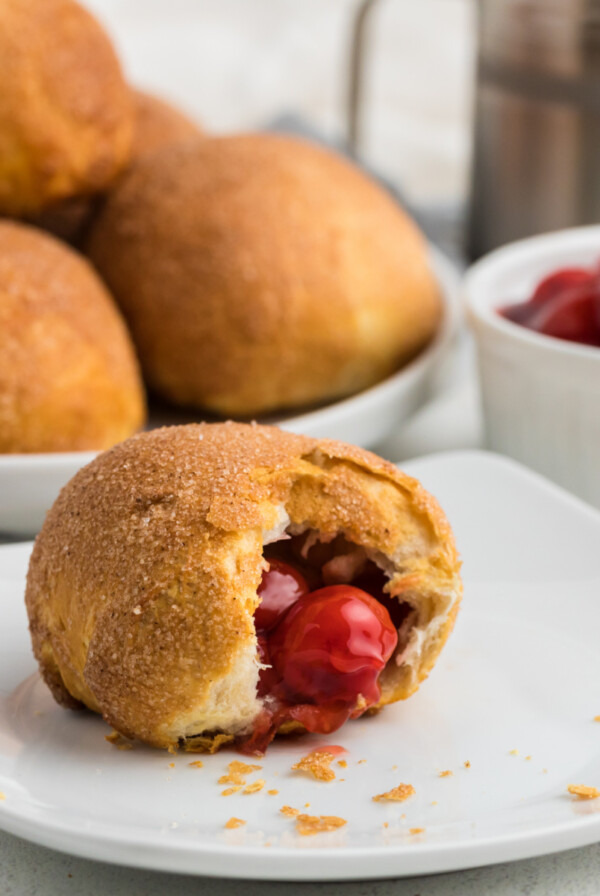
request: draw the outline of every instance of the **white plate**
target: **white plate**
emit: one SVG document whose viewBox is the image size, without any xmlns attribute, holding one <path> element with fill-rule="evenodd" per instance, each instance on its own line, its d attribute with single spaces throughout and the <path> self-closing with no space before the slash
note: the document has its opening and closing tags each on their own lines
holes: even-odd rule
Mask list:
<svg viewBox="0 0 600 896">
<path fill-rule="evenodd" d="M 459 280 L 455 266 L 439 251 L 430 246 L 431 263 L 441 287 L 445 313 L 436 337 L 419 356 L 397 373 L 373 387 L 349 398 L 303 414 L 270 418 L 264 421 L 276 423 L 284 429 L 320 438 L 333 438 L 370 448 L 382 440 L 428 399 L 432 379 L 449 346 L 456 331 L 459 312 L 457 296 Z M 61 487 L 83 466 L 95 456 L 95 452 L 18 455 L 0 455 L 0 532 L 29 536 L 39 531 L 47 511 L 53 503 Z M 161 410 L 151 417 L 149 427 L 198 421 L 202 417 L 175 410 Z"/>
<path fill-rule="evenodd" d="M 434 457 L 408 465 L 439 497 L 453 524 L 464 559 L 465 597 L 457 627 L 431 677 L 414 697 L 374 717 L 350 723 L 328 739 L 313 737 L 274 744 L 260 764 L 268 786 L 258 794 L 222 796 L 217 780 L 235 753 L 203 757 L 203 769 L 188 766 L 195 757 L 137 748 L 121 752 L 103 740 L 108 730 L 100 718 L 57 708 L 35 672 L 30 653 L 22 595 L 28 545 L 0 549 L 0 595 L 3 623 L 0 632 L 0 791 L 0 827 L 50 847 L 100 860 L 165 870 L 231 877 L 292 880 L 356 879 L 438 872 L 527 857 L 586 844 L 600 838 L 600 800 L 577 802 L 565 790 L 570 783 L 600 786 L 600 725 L 592 720 L 600 711 L 600 653 L 598 646 L 600 567 L 600 515 L 512 462 L 488 454 L 467 452 Z M 324 784 L 290 772 L 290 765 L 310 749 L 327 742 L 346 746 L 348 768 L 336 767 L 337 780 Z M 283 804 L 303 809 L 312 814 L 336 814 L 349 820 L 345 828 L 311 837 L 296 836 L 293 821 L 278 812 Z M 374 803 L 371 797 L 402 782 L 413 784 L 417 794 L 403 803 Z M 225 830 L 223 824 L 233 815 L 248 821 L 242 829 Z"/>
</svg>

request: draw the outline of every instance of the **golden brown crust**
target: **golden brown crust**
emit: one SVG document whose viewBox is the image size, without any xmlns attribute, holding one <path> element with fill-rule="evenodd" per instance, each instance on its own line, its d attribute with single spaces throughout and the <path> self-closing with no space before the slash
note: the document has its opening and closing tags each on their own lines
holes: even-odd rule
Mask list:
<svg viewBox="0 0 600 896">
<path fill-rule="evenodd" d="M 103 449 L 129 436 L 143 424 L 145 410 L 143 392 L 134 352 L 122 319 L 109 294 L 87 262 L 70 249 L 43 233 L 25 225 L 0 220 L 0 453 L 12 453 Z"/>
<path fill-rule="evenodd" d="M 189 141 L 153 154 L 136 165 L 113 193 L 94 226 L 89 247 L 91 257 L 121 305 L 129 322 L 149 385 L 173 402 L 207 408 L 226 415 L 247 416 L 337 398 L 374 384 L 412 358 L 433 335 L 442 312 L 437 287 L 429 269 L 424 243 L 414 224 L 380 187 L 336 154 L 300 140 L 274 135 L 257 134 Z"/>
<path fill-rule="evenodd" d="M 214 689 L 234 677 L 241 658 L 257 653 L 253 617 L 261 574 L 263 535 L 276 525 L 284 506 L 293 525 L 308 525 L 324 532 L 339 531 L 366 547 L 397 558 L 393 590 L 419 607 L 424 625 L 438 618 L 441 626 L 433 644 L 412 671 L 391 663 L 383 684 L 382 705 L 409 695 L 428 671 L 447 636 L 461 592 L 456 551 L 450 529 L 439 507 L 417 483 L 371 453 L 339 443 L 289 434 L 270 427 L 227 423 L 171 427 L 135 436 L 105 453 L 77 474 L 60 494 L 35 545 L 29 570 L 26 597 L 34 649 L 45 678 L 59 700 L 71 695 L 102 714 L 120 732 L 166 748 L 183 736 L 211 734 L 188 726 L 213 699 Z"/>
<path fill-rule="evenodd" d="M 66 197 L 96 193 L 106 188 L 130 160 L 133 118 L 130 94 L 110 41 L 94 18 L 73 0 L 4 0 L 0 5 L 0 191 L 0 213 L 18 217 L 35 215 L 51 204 Z"/>
<path fill-rule="evenodd" d="M 183 140 L 199 136 L 202 132 L 200 128 L 175 107 L 155 96 L 132 88 L 131 95 L 134 112 L 134 130 L 130 164 L 135 163 L 145 155 L 170 144 Z M 76 196 L 53 204 L 33 219 L 31 223 L 80 248 L 84 243 L 94 218 L 101 207 L 102 196 Z"/>
</svg>

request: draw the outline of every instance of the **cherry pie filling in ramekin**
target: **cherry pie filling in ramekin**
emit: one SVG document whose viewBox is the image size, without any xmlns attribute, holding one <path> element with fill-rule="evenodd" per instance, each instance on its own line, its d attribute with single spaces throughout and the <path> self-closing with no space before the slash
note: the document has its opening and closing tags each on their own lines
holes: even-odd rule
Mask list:
<svg viewBox="0 0 600 896">
<path fill-rule="evenodd" d="M 280 728 L 288 723 L 300 723 L 308 732 L 331 733 L 351 718 L 356 718 L 379 702 L 381 695 L 379 676 L 398 647 L 399 638 L 407 640 L 414 614 L 414 606 L 386 593 L 388 578 L 362 548 L 348 541 L 341 535 L 328 538 L 310 530 L 264 547 L 265 567 L 258 593 L 260 601 L 254 616 L 260 664 L 258 695 L 263 705 L 250 733 L 238 743 L 244 753 L 262 752 Z"/>
</svg>

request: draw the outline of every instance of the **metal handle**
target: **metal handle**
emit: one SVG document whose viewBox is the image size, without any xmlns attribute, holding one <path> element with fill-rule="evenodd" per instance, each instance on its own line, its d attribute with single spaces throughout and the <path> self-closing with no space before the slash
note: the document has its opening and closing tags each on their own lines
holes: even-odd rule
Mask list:
<svg viewBox="0 0 600 896">
<path fill-rule="evenodd" d="M 357 9 L 352 29 L 349 63 L 347 112 L 346 127 L 346 139 L 349 152 L 352 156 L 357 156 L 361 135 L 361 123 L 363 105 L 366 67 L 366 54 L 368 23 L 373 10 L 377 4 L 379 0 L 362 0 Z"/>
</svg>

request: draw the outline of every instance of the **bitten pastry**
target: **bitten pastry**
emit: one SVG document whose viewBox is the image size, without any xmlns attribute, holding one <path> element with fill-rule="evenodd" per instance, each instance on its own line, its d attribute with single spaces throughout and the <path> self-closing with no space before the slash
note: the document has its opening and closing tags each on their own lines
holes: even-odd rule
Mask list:
<svg viewBox="0 0 600 896">
<path fill-rule="evenodd" d="M 209 751 L 234 740 L 244 752 L 262 752 L 275 734 L 298 730 L 331 733 L 346 721 L 410 696 L 428 674 L 452 628 L 462 593 L 453 532 L 435 500 L 415 481 L 371 453 L 343 444 L 290 434 L 271 427 L 230 423 L 165 428 L 135 436 L 94 460 L 68 483 L 49 513 L 34 548 L 28 574 L 26 599 L 34 650 L 43 675 L 58 702 L 69 707 L 86 706 L 102 715 L 118 732 L 159 747 Z"/>
<path fill-rule="evenodd" d="M 193 137 L 198 137 L 202 132 L 200 127 L 189 119 L 176 107 L 157 97 L 139 90 L 131 90 L 134 113 L 133 141 L 130 164 L 133 164 L 145 155 L 170 144 Z M 102 201 L 102 196 L 78 196 L 55 203 L 34 219 L 34 223 L 39 227 L 76 246 L 82 246 L 94 216 L 97 212 Z"/>
<path fill-rule="evenodd" d="M 0 214 L 16 217 L 32 217 L 53 203 L 68 197 L 91 194 L 105 190 L 129 161 L 133 132 L 133 111 L 130 92 L 109 39 L 95 19 L 74 0 L 0 0 Z"/>
<path fill-rule="evenodd" d="M 134 350 L 119 312 L 99 278 L 84 259 L 53 238 L 26 225 L 0 221 L 0 453 L 42 452 L 104 449 L 132 434 L 142 425 L 145 415 L 144 395 Z"/>
<path fill-rule="evenodd" d="M 188 141 L 152 154 L 135 166 L 112 194 L 90 233 L 89 254 L 122 308 L 130 327 L 149 387 L 174 403 L 204 408 L 224 415 L 251 416 L 335 399 L 372 385 L 414 357 L 434 334 L 442 312 L 437 286 L 429 267 L 425 245 L 419 231 L 388 194 L 342 157 L 304 141 L 275 135 L 259 134 Z"/>
</svg>

